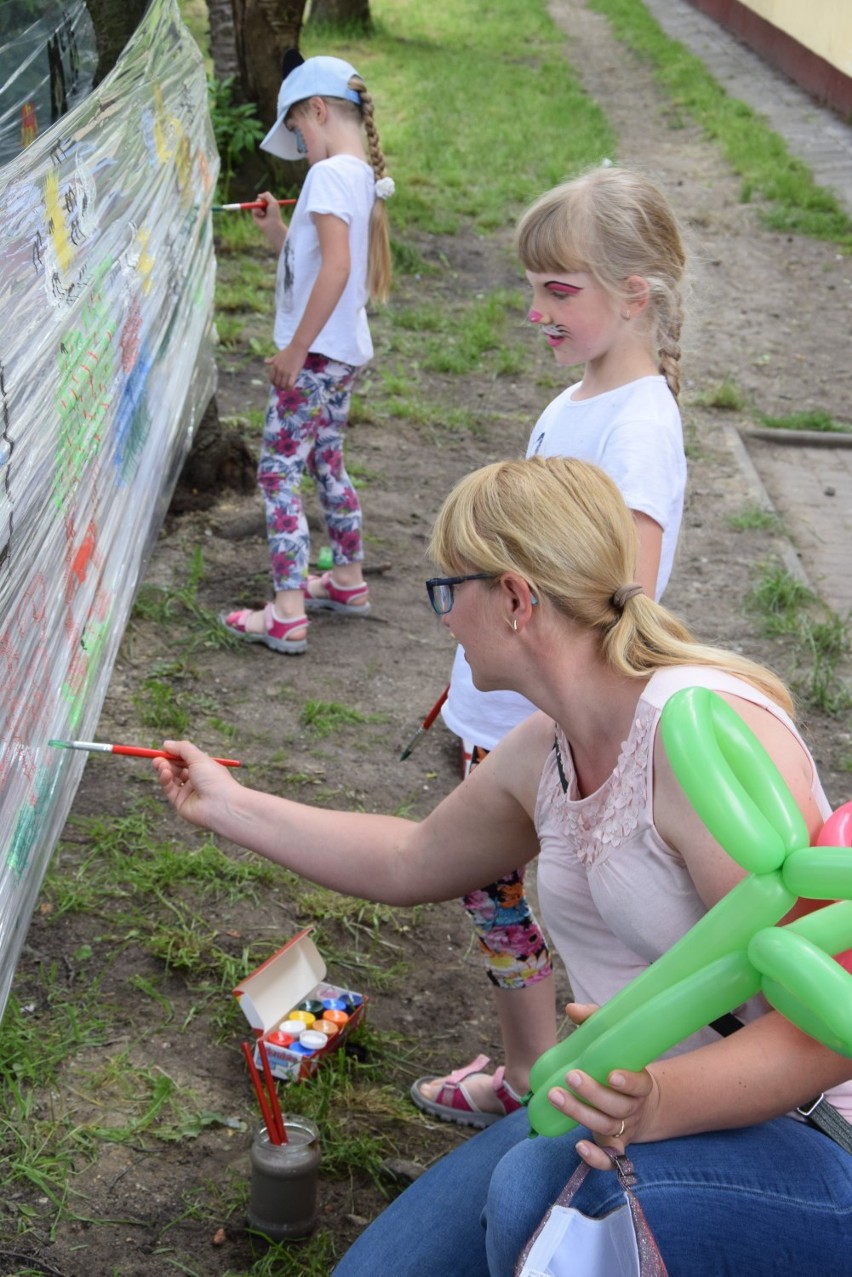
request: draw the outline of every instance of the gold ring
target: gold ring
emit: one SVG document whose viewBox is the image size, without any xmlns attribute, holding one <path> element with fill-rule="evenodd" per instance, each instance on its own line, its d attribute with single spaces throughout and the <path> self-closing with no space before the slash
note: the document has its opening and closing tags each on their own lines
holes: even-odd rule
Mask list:
<svg viewBox="0 0 852 1277">
<path fill-rule="evenodd" d="M 621 1139 L 624 1134 L 626 1123 L 624 1119 L 622 1119 L 620 1127 L 613 1135 L 612 1138 L 617 1139 Z"/>
</svg>

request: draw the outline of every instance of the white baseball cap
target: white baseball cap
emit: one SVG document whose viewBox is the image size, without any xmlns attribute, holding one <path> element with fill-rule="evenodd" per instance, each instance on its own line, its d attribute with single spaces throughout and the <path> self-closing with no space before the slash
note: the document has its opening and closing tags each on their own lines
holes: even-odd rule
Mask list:
<svg viewBox="0 0 852 1277">
<path fill-rule="evenodd" d="M 295 104 L 315 96 L 341 98 L 360 104 L 361 98 L 359 93 L 349 87 L 349 79 L 359 74 L 348 62 L 332 56 L 317 56 L 307 60 L 289 72 L 283 80 L 279 92 L 277 106 L 277 121 L 261 143 L 261 148 L 285 160 L 297 160 L 303 158 L 298 151 L 294 133 L 286 128 L 285 119 Z"/>
</svg>

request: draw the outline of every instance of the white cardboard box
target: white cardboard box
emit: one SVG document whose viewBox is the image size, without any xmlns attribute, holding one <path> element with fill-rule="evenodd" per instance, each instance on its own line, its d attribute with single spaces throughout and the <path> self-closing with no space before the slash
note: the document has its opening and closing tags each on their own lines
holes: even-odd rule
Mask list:
<svg viewBox="0 0 852 1277">
<path fill-rule="evenodd" d="M 297 935 L 240 983 L 233 991 L 249 1024 L 259 1039 L 264 1039 L 271 1070 L 276 1077 L 298 1082 L 314 1075 L 324 1058 L 336 1051 L 363 1021 L 366 1013 L 367 996 L 326 982 L 326 965 L 311 937 L 309 927 Z M 286 1047 L 270 1043 L 267 1039 L 298 1005 L 307 999 L 350 999 L 357 1002 L 343 1027 L 321 1048 L 311 1055 L 302 1055 Z M 256 1063 L 261 1064 L 255 1047 Z"/>
</svg>

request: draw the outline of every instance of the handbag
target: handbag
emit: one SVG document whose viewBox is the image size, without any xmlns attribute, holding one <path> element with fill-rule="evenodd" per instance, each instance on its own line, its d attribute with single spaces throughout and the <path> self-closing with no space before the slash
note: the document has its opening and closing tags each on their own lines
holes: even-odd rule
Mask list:
<svg viewBox="0 0 852 1277">
<path fill-rule="evenodd" d="M 625 1202 L 603 1218 L 593 1219 L 583 1214 L 570 1204 L 591 1168 L 585 1162 L 581 1162 L 526 1244 L 516 1262 L 514 1277 L 668 1277 L 665 1265 L 634 1189 L 637 1178 L 633 1165 L 629 1158 L 606 1147 L 625 1195 Z"/>
</svg>

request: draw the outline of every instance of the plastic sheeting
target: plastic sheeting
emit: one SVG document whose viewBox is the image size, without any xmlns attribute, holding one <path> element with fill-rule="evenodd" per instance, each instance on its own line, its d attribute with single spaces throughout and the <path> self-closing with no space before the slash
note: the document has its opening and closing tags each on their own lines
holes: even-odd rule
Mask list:
<svg viewBox="0 0 852 1277">
<path fill-rule="evenodd" d="M 71 805 L 87 755 L 48 747 L 49 739 L 92 739 L 132 601 L 197 423 L 215 386 L 211 338 L 214 265 L 210 211 L 218 164 L 207 105 L 206 77 L 197 47 L 180 20 L 176 0 L 154 0 L 114 70 L 92 93 L 0 170 L 0 1010 L 1 1015 L 41 882 Z"/>
<path fill-rule="evenodd" d="M 6 164 L 87 95 L 91 88 L 97 62 L 95 34 L 85 0 L 73 0 L 63 5 L 54 0 L 0 0 L 0 164 Z"/>
</svg>

